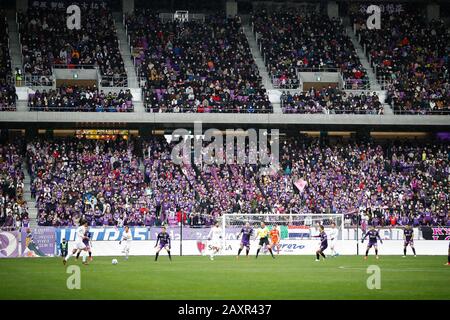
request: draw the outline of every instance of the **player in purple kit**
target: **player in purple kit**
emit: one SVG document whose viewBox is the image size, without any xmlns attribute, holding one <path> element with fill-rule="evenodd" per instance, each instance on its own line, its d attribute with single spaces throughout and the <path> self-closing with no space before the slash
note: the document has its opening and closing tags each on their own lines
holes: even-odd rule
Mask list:
<svg viewBox="0 0 450 320">
<path fill-rule="evenodd" d="M 407 247 L 409 244 L 414 254 L 414 257 L 416 257 L 416 252 L 414 246 L 414 239 L 413 241 L 414 232 L 410 225 L 407 225 L 404 230 L 404 236 L 405 240 L 404 241 L 404 253 L 403 257 L 407 257 L 406 256 Z"/>
<path fill-rule="evenodd" d="M 83 240 L 83 242 L 86 247 L 86 249 L 88 253 L 89 257 L 89 261 L 91 261 L 93 260 L 92 256 L 91 245 L 91 234 L 88 230 L 87 232 L 86 230 L 85 237 Z M 81 250 L 78 250 L 78 252 L 76 256 L 77 261 L 81 252 Z"/>
<path fill-rule="evenodd" d="M 157 240 L 155 245 L 155 249 L 158 245 L 158 241 L 159 243 L 159 247 L 156 252 L 155 259 L 155 261 L 157 261 L 159 254 L 160 251 L 164 248 L 167 252 L 170 260 L 172 260 L 170 251 L 171 247 L 171 242 L 169 234 L 166 231 L 166 227 L 164 226 L 163 225 L 162 230 L 159 234 L 158 233 Z"/>
<path fill-rule="evenodd" d="M 328 241 L 327 236 L 324 230 L 324 226 L 320 224 L 319 228 L 320 232 L 319 235 L 313 237 L 319 237 L 320 239 L 320 247 L 316 252 L 316 261 L 320 261 L 320 256 L 322 256 L 324 260 L 326 257 L 324 253 L 324 251 L 328 246 Z"/>
<path fill-rule="evenodd" d="M 448 261 L 446 265 L 449 266 L 450 266 L 450 244 L 449 242 L 448 255 Z"/>
<path fill-rule="evenodd" d="M 382 243 L 383 243 L 378 231 L 377 230 L 376 231 L 374 226 L 372 226 L 368 232 L 367 232 L 362 240 L 362 243 L 364 243 L 364 241 L 368 236 L 369 238 L 369 243 L 368 243 L 366 252 L 364 260 L 365 259 L 367 259 L 370 248 L 373 246 L 375 251 L 376 257 L 377 260 L 378 258 L 378 248 L 377 239 L 379 239 L 381 244 Z"/>
<path fill-rule="evenodd" d="M 239 237 L 242 233 L 242 238 L 238 252 L 238 254 L 236 258 L 237 258 L 237 260 L 245 245 L 246 249 L 246 256 L 248 257 L 250 249 L 250 238 L 253 233 L 253 229 L 248 222 L 245 225 L 245 227 L 243 227 L 237 237 L 238 240 L 239 238 Z"/>
</svg>

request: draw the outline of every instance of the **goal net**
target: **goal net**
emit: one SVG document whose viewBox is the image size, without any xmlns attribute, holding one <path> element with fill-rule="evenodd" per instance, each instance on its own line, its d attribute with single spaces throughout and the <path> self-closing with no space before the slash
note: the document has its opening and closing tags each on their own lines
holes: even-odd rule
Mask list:
<svg viewBox="0 0 450 320">
<path fill-rule="evenodd" d="M 323 225 L 329 241 L 339 241 L 343 239 L 344 218 L 344 214 L 224 214 L 221 221 L 223 246 L 229 249 L 226 251 L 234 251 L 239 247 L 240 241 L 237 237 L 243 227 L 248 223 L 254 229 L 252 237 L 252 246 L 257 244 L 256 235 L 256 231 L 260 226 L 261 222 L 265 223 L 269 230 L 276 228 L 279 232 L 280 246 L 284 248 L 283 253 L 296 254 L 312 254 L 315 250 L 318 244 L 319 226 Z M 335 224 L 335 230 L 333 230 L 333 224 Z"/>
</svg>

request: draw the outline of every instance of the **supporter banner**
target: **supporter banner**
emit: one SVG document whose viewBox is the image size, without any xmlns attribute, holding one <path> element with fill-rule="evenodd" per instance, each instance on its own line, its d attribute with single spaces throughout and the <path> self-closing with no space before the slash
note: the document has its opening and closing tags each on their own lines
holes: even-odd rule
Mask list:
<svg viewBox="0 0 450 320">
<path fill-rule="evenodd" d="M 319 240 L 281 240 L 280 245 L 280 255 L 306 255 L 311 256 L 311 259 L 315 259 L 315 252 L 319 245 Z M 414 243 L 418 255 L 447 255 L 448 249 L 448 243 L 444 241 L 438 241 L 418 240 Z M 93 243 L 92 250 L 94 256 L 106 256 L 123 257 L 122 245 L 119 245 L 118 241 L 98 241 Z M 205 240 L 184 240 L 182 243 L 182 251 L 183 255 L 198 256 L 205 255 L 209 255 L 211 248 L 209 241 Z M 336 243 L 336 251 L 341 255 L 356 255 L 357 251 L 357 246 L 359 246 L 359 256 L 363 255 L 367 246 L 367 241 L 363 244 L 359 242 L 351 240 L 341 240 Z M 130 256 L 155 256 L 154 241 L 133 241 L 130 246 Z M 381 256 L 386 255 L 403 255 L 403 240 L 388 240 L 379 245 L 379 253 Z M 226 242 L 219 255 L 236 255 L 240 244 L 240 240 L 230 240 Z M 180 255 L 180 241 L 176 240 L 172 242 L 171 252 L 173 256 Z M 258 246 L 258 241 L 251 241 L 250 255 L 254 257 Z M 73 249 L 74 242 L 69 242 L 69 251 Z M 330 247 L 325 250 L 326 255 L 330 255 Z M 262 250 L 261 255 L 269 255 L 266 251 Z M 166 250 L 162 250 L 161 255 L 167 255 Z M 245 260 L 245 251 L 241 255 Z M 412 254 L 409 248 L 407 254 Z M 372 249 L 370 256 L 374 254 Z"/>
<path fill-rule="evenodd" d="M 121 239 L 124 228 L 108 227 L 93 227 L 88 229 L 91 234 L 91 241 L 118 241 Z M 56 243 L 60 243 L 64 238 L 68 241 L 75 241 L 76 237 L 76 226 L 71 228 L 60 228 L 56 229 Z M 150 240 L 150 228 L 144 227 L 131 227 L 130 229 L 134 240 L 138 241 L 145 240 Z"/>
<path fill-rule="evenodd" d="M 182 231 L 179 226 L 175 227 L 168 227 L 167 231 L 169 234 L 172 240 L 181 240 L 181 232 L 182 232 L 183 240 L 199 240 L 206 239 L 211 229 L 207 228 L 183 227 Z M 92 241 L 118 241 L 122 238 L 123 228 L 109 227 L 92 227 L 88 229 L 92 236 Z M 151 240 L 156 240 L 158 234 L 161 230 L 161 227 L 130 227 L 133 238 L 134 241 Z M 71 228 L 56 228 L 56 241 L 59 245 L 63 238 L 69 241 L 74 241 L 76 237 L 76 226 Z M 226 238 L 235 240 L 242 227 L 232 227 L 226 229 Z"/>
<path fill-rule="evenodd" d="M 0 258 L 13 258 L 18 257 L 20 256 L 19 239 L 19 232 L 17 231 L 0 231 Z"/>
<path fill-rule="evenodd" d="M 380 236 L 383 240 L 404 240 L 404 228 L 376 228 L 379 232 Z M 357 236 L 357 228 L 345 228 L 344 231 L 343 240 L 351 240 L 362 239 L 364 232 L 360 227 L 358 230 L 358 239 Z M 419 228 L 413 228 L 414 232 L 414 239 L 417 240 L 422 239 L 420 236 L 420 232 Z"/>
<path fill-rule="evenodd" d="M 450 240 L 450 227 L 422 227 L 421 229 L 423 238 L 427 240 Z"/>
<path fill-rule="evenodd" d="M 307 186 L 307 182 L 305 180 L 301 179 L 298 180 L 298 181 L 293 184 L 298 188 L 298 190 L 301 192 L 303 192 L 304 188 Z"/>
<path fill-rule="evenodd" d="M 21 231 L 21 240 L 22 246 L 21 257 L 35 257 L 54 256 L 55 252 L 55 228 L 49 227 L 39 227 L 35 228 L 29 228 Z"/>
<path fill-rule="evenodd" d="M 66 9 L 68 5 L 74 4 L 78 5 L 84 9 L 89 9 L 89 8 L 93 9 L 106 8 L 111 1 L 111 0 L 87 1 L 81 0 L 77 1 L 69 0 L 29 0 L 28 2 L 30 7 L 41 8 Z"/>
</svg>

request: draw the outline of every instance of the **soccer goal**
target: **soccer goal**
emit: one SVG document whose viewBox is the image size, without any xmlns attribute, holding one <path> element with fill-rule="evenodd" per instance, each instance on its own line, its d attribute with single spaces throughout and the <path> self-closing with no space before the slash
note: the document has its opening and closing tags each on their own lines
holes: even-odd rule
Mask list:
<svg viewBox="0 0 450 320">
<path fill-rule="evenodd" d="M 284 249 L 284 253 L 295 254 L 310 254 L 317 245 L 319 232 L 319 225 L 323 226 L 330 242 L 333 241 L 339 242 L 343 239 L 344 229 L 344 214 L 223 214 L 221 222 L 223 246 L 233 252 L 235 247 L 239 246 L 239 242 L 236 237 L 247 223 L 256 231 L 263 221 L 270 231 L 274 228 L 278 229 L 280 237 L 280 244 Z M 336 228 L 333 231 L 333 222 Z M 252 239 L 255 237 L 253 233 Z"/>
</svg>

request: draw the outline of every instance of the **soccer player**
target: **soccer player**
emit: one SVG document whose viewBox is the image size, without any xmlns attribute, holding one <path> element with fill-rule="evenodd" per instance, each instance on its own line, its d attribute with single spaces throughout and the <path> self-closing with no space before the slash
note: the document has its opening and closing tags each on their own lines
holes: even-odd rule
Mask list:
<svg viewBox="0 0 450 320">
<path fill-rule="evenodd" d="M 85 237 L 83 240 L 83 244 L 84 243 L 86 247 L 86 251 L 88 252 L 89 257 L 89 261 L 92 261 L 92 255 L 91 246 L 92 248 L 91 241 L 91 233 L 86 230 Z M 78 252 L 76 256 L 77 261 L 82 250 L 78 250 Z"/>
<path fill-rule="evenodd" d="M 125 255 L 125 260 L 128 260 L 129 252 L 132 239 L 132 235 L 129 226 L 125 226 L 125 227 L 124 231 L 122 235 L 122 239 L 119 241 L 119 245 L 121 245 L 122 241 L 124 241 L 124 245 L 122 251 Z"/>
<path fill-rule="evenodd" d="M 413 238 L 414 232 L 410 225 L 407 225 L 404 230 L 404 253 L 403 257 L 406 257 L 407 247 L 409 244 L 414 254 L 414 257 L 416 257 L 416 253 L 414 245 L 414 241 Z"/>
<path fill-rule="evenodd" d="M 257 230 L 256 237 L 259 238 L 259 245 L 257 250 L 256 257 L 257 258 L 261 249 L 264 245 L 266 245 L 273 259 L 275 259 L 275 257 L 273 254 L 272 248 L 270 246 L 268 236 L 269 238 L 269 230 L 263 221 L 262 223 L 261 221 L 260 228 Z"/>
<path fill-rule="evenodd" d="M 281 253 L 280 252 L 280 243 L 279 245 L 280 239 L 280 234 L 278 229 L 277 226 L 274 225 L 269 234 L 271 239 L 270 249 L 271 248 L 273 249 L 275 246 L 277 249 L 277 254 Z"/>
<path fill-rule="evenodd" d="M 65 265 L 71 256 L 75 255 L 76 254 L 78 250 L 86 252 L 87 250 L 83 240 L 85 240 L 87 231 L 88 225 L 87 221 L 83 221 L 77 229 L 76 235 L 75 246 L 71 253 L 67 253 L 69 254 L 64 258 L 63 263 Z M 86 258 L 86 253 L 82 256 L 83 264 L 87 265 Z"/>
<path fill-rule="evenodd" d="M 249 225 L 251 224 L 247 222 L 245 225 L 245 227 L 243 227 L 237 237 L 238 240 L 240 236 L 242 233 L 242 239 L 240 244 L 240 248 L 238 249 L 238 253 L 236 259 L 237 257 L 237 260 L 245 245 L 246 249 L 246 256 L 248 257 L 250 249 L 250 240 L 251 236 L 253 233 L 253 228 Z"/>
<path fill-rule="evenodd" d="M 449 266 L 450 266 L 450 244 L 449 242 L 448 255 L 448 261 L 446 265 Z"/>
<path fill-rule="evenodd" d="M 332 226 L 330 233 L 329 231 L 330 243 L 331 255 L 334 257 L 339 255 L 336 250 L 337 241 L 339 234 L 339 230 L 334 222 L 330 225 Z"/>
<path fill-rule="evenodd" d="M 365 241 L 366 237 L 369 237 L 369 241 L 367 247 L 366 253 L 364 259 L 367 259 L 370 248 L 373 246 L 375 251 L 376 257 L 377 260 L 378 258 L 378 248 L 377 239 L 379 239 L 381 244 L 383 243 L 378 231 L 377 230 L 376 231 L 374 226 L 371 226 L 370 230 L 366 233 L 362 240 L 362 243 L 364 243 L 364 239 Z"/>
<path fill-rule="evenodd" d="M 320 225 L 319 228 L 319 235 L 313 237 L 319 237 L 320 239 L 320 245 L 319 249 L 316 252 L 316 260 L 314 261 L 320 261 L 320 256 L 322 256 L 324 260 L 326 257 L 324 253 L 325 249 L 328 247 L 328 243 L 327 236 L 324 229 L 323 225 Z"/>
<path fill-rule="evenodd" d="M 155 249 L 158 245 L 158 241 L 159 243 L 159 247 L 156 252 L 155 259 L 155 261 L 157 261 L 159 254 L 159 253 L 163 248 L 167 251 L 169 258 L 170 262 L 172 260 L 170 251 L 171 247 L 171 242 L 169 234 L 166 231 L 166 227 L 164 226 L 163 225 L 162 230 L 159 234 L 158 233 L 157 240 L 155 245 Z"/>
<path fill-rule="evenodd" d="M 214 255 L 218 253 L 219 252 L 221 248 L 222 230 L 219 226 L 219 222 L 216 222 L 214 226 L 211 229 L 208 235 L 208 239 L 210 242 L 211 240 L 210 245 L 212 249 L 210 255 L 210 260 L 214 260 Z"/>
</svg>

